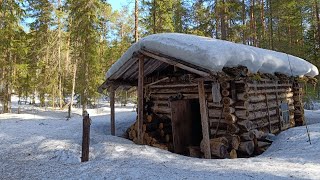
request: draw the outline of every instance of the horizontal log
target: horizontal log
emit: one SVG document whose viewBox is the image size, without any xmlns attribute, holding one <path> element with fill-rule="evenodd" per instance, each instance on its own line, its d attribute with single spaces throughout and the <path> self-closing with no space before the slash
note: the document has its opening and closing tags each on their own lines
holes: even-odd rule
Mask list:
<svg viewBox="0 0 320 180">
<path fill-rule="evenodd" d="M 181 93 L 196 93 L 198 92 L 198 88 L 196 87 L 186 87 L 184 88 L 170 88 L 154 89 L 149 89 L 149 92 L 152 93 L 157 94 L 155 93 L 160 94 L 164 94 Z M 205 92 L 211 92 L 211 90 L 209 89 L 205 89 Z"/>
<path fill-rule="evenodd" d="M 287 93 L 292 92 L 292 88 L 288 87 L 287 87 L 283 89 L 266 89 L 266 88 L 258 90 L 256 89 L 250 89 L 246 92 L 250 95 L 253 94 L 263 94 L 267 93 L 267 94 L 271 93 L 269 94 L 274 93 Z"/>
<path fill-rule="evenodd" d="M 224 107 L 222 110 L 221 108 L 219 109 L 220 108 L 216 109 L 208 108 L 209 113 L 209 117 L 221 117 L 219 116 L 223 117 L 226 117 L 227 114 L 233 114 L 235 111 L 235 109 L 231 107 Z M 221 115 L 222 112 L 222 116 Z"/>
<path fill-rule="evenodd" d="M 250 104 L 248 101 L 238 101 L 234 103 L 234 107 L 237 109 L 248 109 L 248 108 Z"/>
<path fill-rule="evenodd" d="M 237 97 L 238 100 L 247 101 L 249 97 L 247 93 L 239 93 L 238 92 Z"/>
<path fill-rule="evenodd" d="M 253 95 L 249 96 L 248 101 L 253 102 L 259 102 L 264 101 L 266 100 L 266 96 L 267 96 L 269 102 L 269 100 L 279 99 L 288 98 L 289 98 L 293 97 L 293 93 L 287 93 L 285 94 L 279 94 L 278 96 L 274 95 L 268 95 L 270 94 L 266 95 L 255 95 L 255 96 Z"/>
<path fill-rule="evenodd" d="M 264 111 L 259 111 L 249 112 L 249 114 L 244 116 L 242 115 L 241 114 L 236 116 L 237 118 L 245 120 L 251 120 L 258 119 L 263 117 L 275 115 L 277 114 L 277 110 L 275 109 L 273 110 L 268 111 L 270 112 Z M 237 114 L 237 111 L 236 112 Z"/>
<path fill-rule="evenodd" d="M 193 87 L 197 88 L 198 84 L 197 83 L 181 84 L 171 84 L 165 83 L 167 84 L 155 85 L 150 85 L 149 88 L 154 89 L 165 89 L 163 88 L 168 89 L 183 88 L 189 87 Z M 206 85 L 205 86 L 206 88 Z"/>
<path fill-rule="evenodd" d="M 151 107 L 151 110 L 156 114 L 160 113 L 161 114 L 171 114 L 171 108 L 170 108 L 167 106 L 155 106 Z"/>
<path fill-rule="evenodd" d="M 172 97 L 174 97 L 178 95 L 178 93 L 165 94 L 157 93 L 151 93 L 150 96 L 152 99 L 161 100 L 161 99 L 164 100 L 168 100 Z M 179 93 L 182 95 L 183 99 L 198 99 L 199 95 L 198 97 L 198 92 L 194 92 L 196 93 Z"/>
<path fill-rule="evenodd" d="M 228 125 L 230 124 L 222 123 L 211 123 L 210 130 L 211 131 L 215 133 L 213 134 L 212 135 L 219 135 L 232 134 L 236 134 L 240 132 L 240 127 L 239 129 L 238 125 L 234 124 Z M 224 132 L 224 134 L 220 134 L 220 132 Z M 217 134 L 216 133 L 217 131 L 219 133 Z"/>
<path fill-rule="evenodd" d="M 208 108 L 222 108 L 223 105 L 220 103 L 216 103 L 208 102 L 207 105 L 208 103 Z"/>
</svg>

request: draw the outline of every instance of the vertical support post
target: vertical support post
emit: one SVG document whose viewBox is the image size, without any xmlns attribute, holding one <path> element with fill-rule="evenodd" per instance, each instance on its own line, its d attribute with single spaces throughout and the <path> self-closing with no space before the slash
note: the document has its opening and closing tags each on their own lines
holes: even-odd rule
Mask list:
<svg viewBox="0 0 320 180">
<path fill-rule="evenodd" d="M 89 151 L 90 135 L 90 129 L 91 121 L 89 117 L 89 114 L 85 111 L 83 114 L 83 129 L 82 146 L 82 151 L 81 162 L 85 162 L 89 160 Z"/>
<path fill-rule="evenodd" d="M 143 122 L 143 110 L 144 108 L 143 101 L 144 87 L 143 89 L 144 81 L 144 56 L 140 55 L 139 58 L 139 68 L 138 85 L 138 113 L 138 141 L 141 145 L 143 142 L 142 132 Z"/>
<path fill-rule="evenodd" d="M 111 124 L 110 122 L 111 126 L 111 135 L 115 136 L 115 90 L 113 86 L 111 86 L 110 91 L 110 106 L 111 112 L 110 116 Z"/>
<path fill-rule="evenodd" d="M 199 102 L 200 106 L 201 119 L 202 131 L 203 137 L 202 141 L 203 147 L 202 151 L 204 152 L 204 157 L 208 159 L 211 159 L 210 140 L 209 132 L 208 117 L 208 113 L 206 103 L 205 92 L 204 85 L 204 81 L 202 80 L 201 79 L 198 83 Z"/>
</svg>

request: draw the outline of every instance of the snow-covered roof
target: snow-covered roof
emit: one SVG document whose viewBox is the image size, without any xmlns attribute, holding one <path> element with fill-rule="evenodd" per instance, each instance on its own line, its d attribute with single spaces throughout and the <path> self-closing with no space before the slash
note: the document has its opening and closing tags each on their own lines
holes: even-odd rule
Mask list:
<svg viewBox="0 0 320 180">
<path fill-rule="evenodd" d="M 174 33 L 165 33 L 161 34 L 155 34 L 143 38 L 138 42 L 132 45 L 123 55 L 109 70 L 106 75 L 107 79 L 121 68 L 126 62 L 130 60 L 134 52 L 136 52 L 144 48 L 169 56 L 205 69 L 214 72 L 222 71 L 222 67 L 236 67 L 241 65 L 247 67 L 252 72 L 273 73 L 277 72 L 291 76 L 309 76 L 313 77 L 319 74 L 317 67 L 303 59 L 283 53 L 259 48 L 241 44 L 210 38 L 193 35 Z"/>
</svg>

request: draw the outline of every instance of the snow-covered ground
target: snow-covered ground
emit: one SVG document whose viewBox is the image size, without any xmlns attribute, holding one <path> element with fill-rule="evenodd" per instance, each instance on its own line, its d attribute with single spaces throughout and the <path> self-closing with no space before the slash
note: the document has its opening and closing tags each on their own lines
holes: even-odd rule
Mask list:
<svg viewBox="0 0 320 180">
<path fill-rule="evenodd" d="M 257 157 L 246 159 L 217 159 L 209 160 L 186 157 L 148 146 L 135 145 L 130 141 L 123 138 L 110 136 L 109 107 L 88 110 L 92 120 L 90 148 L 90 162 L 80 163 L 82 130 L 82 120 L 79 109 L 68 122 L 65 111 L 53 111 L 24 105 L 21 114 L 0 114 L 0 179 L 268 179 L 320 179 L 320 111 L 305 111 L 309 124 L 309 128 L 312 145 L 309 144 L 305 126 L 290 129 L 277 136 L 276 140 L 264 154 Z M 116 109 L 116 134 L 120 137 L 135 119 L 136 115 L 132 107 L 120 108 Z"/>
</svg>

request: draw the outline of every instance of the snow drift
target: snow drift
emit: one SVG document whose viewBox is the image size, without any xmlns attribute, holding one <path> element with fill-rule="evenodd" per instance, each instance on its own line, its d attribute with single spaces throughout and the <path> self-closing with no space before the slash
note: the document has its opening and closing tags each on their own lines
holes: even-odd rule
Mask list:
<svg viewBox="0 0 320 180">
<path fill-rule="evenodd" d="M 165 33 L 159 34 L 151 35 L 141 39 L 140 41 L 132 45 L 123 55 L 109 70 L 106 75 L 107 79 L 120 68 L 124 63 L 130 59 L 133 53 L 143 48 L 144 48 L 164 54 L 201 67 L 213 72 L 217 72 L 221 71 L 223 67 L 236 67 L 240 65 L 245 66 L 252 72 L 273 73 L 277 72 L 285 74 L 289 76 L 309 76 L 313 77 L 319 74 L 317 67 L 310 63 L 298 57 L 278 52 L 230 42 L 226 41 L 193 35 L 173 33 Z"/>
</svg>

